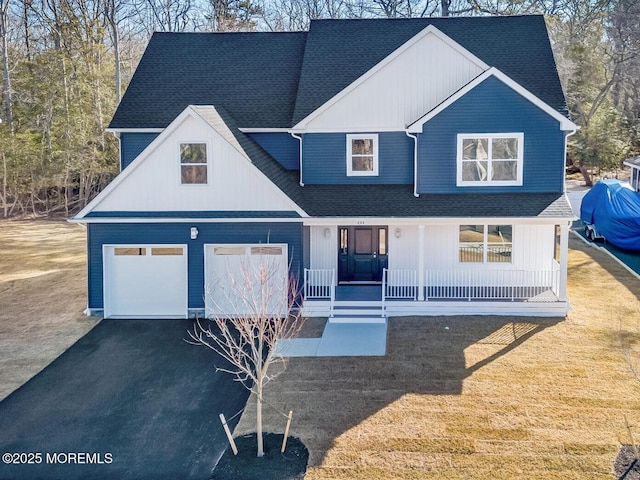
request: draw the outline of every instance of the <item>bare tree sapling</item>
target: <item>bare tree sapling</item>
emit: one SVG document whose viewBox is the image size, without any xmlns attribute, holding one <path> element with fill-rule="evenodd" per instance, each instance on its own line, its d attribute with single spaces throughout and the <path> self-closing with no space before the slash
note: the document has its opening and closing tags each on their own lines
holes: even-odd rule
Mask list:
<svg viewBox="0 0 640 480">
<path fill-rule="evenodd" d="M 197 320 L 192 331 L 188 331 L 189 337 L 188 342 L 197 345 L 203 345 L 211 349 L 227 361 L 228 365 L 216 367 L 216 371 L 229 373 L 256 397 L 257 456 L 261 458 L 264 454 L 262 419 L 262 409 L 264 397 L 264 388 L 267 383 L 286 369 L 286 358 L 277 354 L 276 345 L 277 340 L 295 338 L 303 325 L 300 298 L 296 277 L 286 273 L 286 266 L 278 256 L 271 254 L 280 247 L 264 246 L 251 248 L 253 255 L 238 260 L 239 256 L 230 255 L 224 273 L 211 285 L 207 285 L 207 320 Z"/>
</svg>

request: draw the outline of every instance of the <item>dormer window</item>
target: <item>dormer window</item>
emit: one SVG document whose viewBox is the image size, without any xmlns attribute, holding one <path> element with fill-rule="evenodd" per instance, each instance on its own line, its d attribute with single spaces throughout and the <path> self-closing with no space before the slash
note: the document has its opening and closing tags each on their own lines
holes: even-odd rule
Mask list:
<svg viewBox="0 0 640 480">
<path fill-rule="evenodd" d="M 181 184 L 208 184 L 207 146 L 205 143 L 180 143 L 180 158 L 181 180 Z"/>
<path fill-rule="evenodd" d="M 347 152 L 346 156 L 347 162 L 347 176 L 378 176 L 378 138 L 377 134 L 359 134 L 357 135 L 347 135 Z"/>
<path fill-rule="evenodd" d="M 522 185 L 523 155 L 523 133 L 509 133 L 507 134 L 459 134 L 457 150 L 457 186 L 515 186 Z"/>
</svg>

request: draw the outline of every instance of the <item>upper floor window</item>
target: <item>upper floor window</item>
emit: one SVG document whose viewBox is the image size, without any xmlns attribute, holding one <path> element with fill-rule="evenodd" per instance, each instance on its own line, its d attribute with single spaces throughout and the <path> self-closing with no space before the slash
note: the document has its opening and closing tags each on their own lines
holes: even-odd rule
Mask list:
<svg viewBox="0 0 640 480">
<path fill-rule="evenodd" d="M 523 155 L 523 133 L 509 133 L 505 134 L 459 134 L 457 149 L 457 186 L 473 186 L 498 185 L 509 186 L 522 185 Z"/>
<path fill-rule="evenodd" d="M 357 135 L 353 135 L 347 135 L 347 152 L 346 156 L 347 162 L 347 176 L 378 176 L 378 138 L 377 134 L 369 134 Z"/>
<path fill-rule="evenodd" d="M 180 157 L 181 179 L 181 184 L 208 184 L 207 146 L 205 143 L 180 143 Z"/>
<path fill-rule="evenodd" d="M 512 225 L 460 225 L 459 230 L 459 261 L 462 263 L 511 263 L 513 242 Z"/>
</svg>

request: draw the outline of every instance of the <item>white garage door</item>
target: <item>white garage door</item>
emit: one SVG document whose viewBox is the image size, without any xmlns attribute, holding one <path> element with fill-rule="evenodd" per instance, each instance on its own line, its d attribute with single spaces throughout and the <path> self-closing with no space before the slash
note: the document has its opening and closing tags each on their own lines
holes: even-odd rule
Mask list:
<svg viewBox="0 0 640 480">
<path fill-rule="evenodd" d="M 105 317 L 187 318 L 187 251 L 185 245 L 134 245 L 132 246 L 104 246 L 104 297 Z"/>
<path fill-rule="evenodd" d="M 207 317 L 213 314 L 223 316 L 239 316 L 255 313 L 256 308 L 263 308 L 268 315 L 280 315 L 286 312 L 288 295 L 288 257 L 286 244 L 255 244 L 253 245 L 207 245 L 205 259 L 205 303 Z"/>
</svg>

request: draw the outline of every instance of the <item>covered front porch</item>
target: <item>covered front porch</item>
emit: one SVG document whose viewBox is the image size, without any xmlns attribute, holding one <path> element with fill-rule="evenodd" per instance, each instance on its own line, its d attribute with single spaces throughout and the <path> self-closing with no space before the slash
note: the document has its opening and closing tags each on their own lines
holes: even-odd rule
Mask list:
<svg viewBox="0 0 640 480">
<path fill-rule="evenodd" d="M 569 306 L 568 301 L 561 298 L 560 285 L 561 269 L 557 262 L 552 269 L 535 271 L 511 270 L 428 270 L 424 271 L 384 269 L 381 285 L 361 284 L 338 285 L 334 269 L 304 269 L 304 316 L 325 316 L 336 322 L 370 322 L 377 318 L 383 319 L 389 316 L 436 315 L 513 315 L 558 317 L 565 316 Z"/>
</svg>

